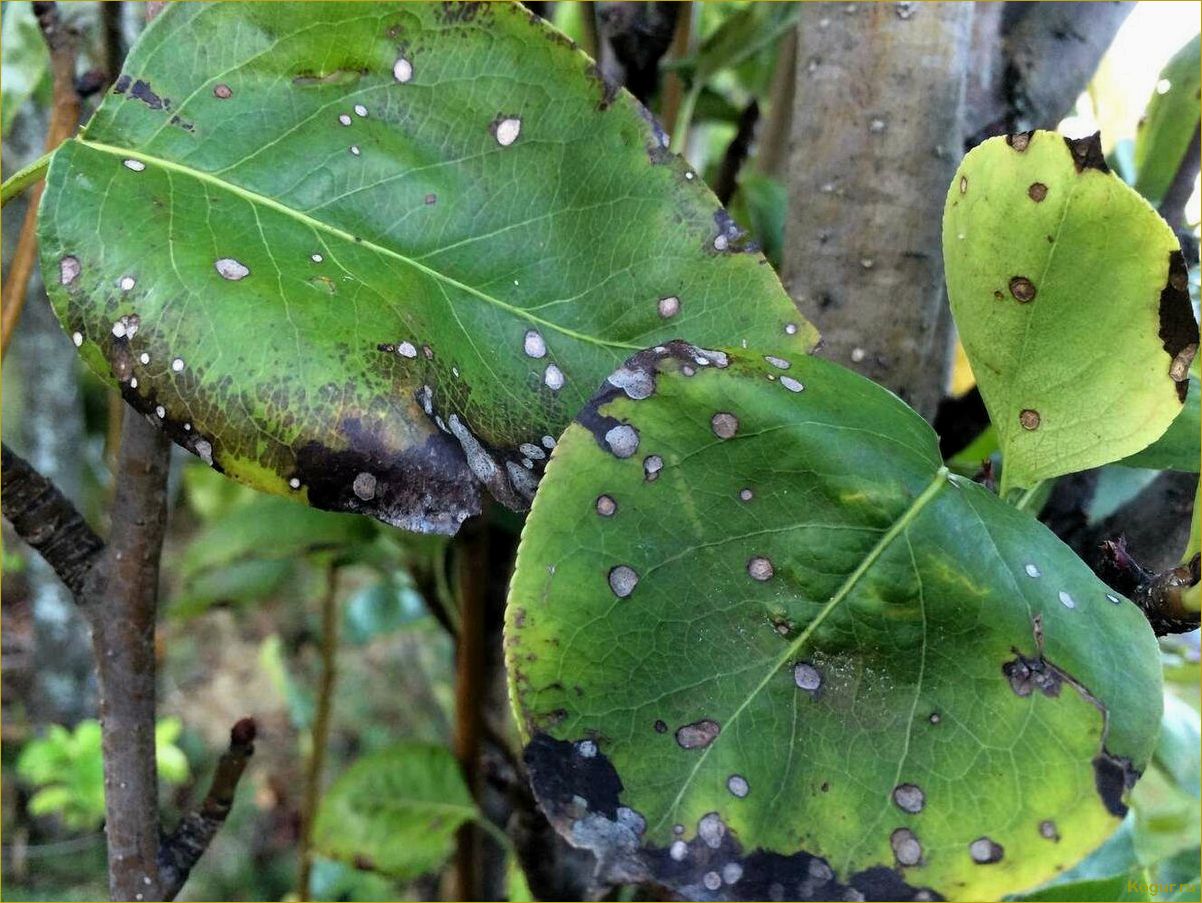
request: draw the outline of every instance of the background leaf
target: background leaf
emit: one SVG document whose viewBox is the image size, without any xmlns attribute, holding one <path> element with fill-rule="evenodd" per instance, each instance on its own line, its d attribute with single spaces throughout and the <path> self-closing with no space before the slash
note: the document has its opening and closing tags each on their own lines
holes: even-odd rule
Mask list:
<svg viewBox="0 0 1202 903">
<path fill-rule="evenodd" d="M 437 869 L 453 849 L 454 835 L 459 825 L 476 818 L 478 813 L 455 760 L 445 747 L 406 743 L 361 758 L 338 779 L 323 798 L 314 828 L 315 847 L 328 856 L 400 878 L 413 877 Z"/>
<path fill-rule="evenodd" d="M 57 314 L 94 370 L 116 377 L 125 399 L 212 466 L 258 488 L 306 500 L 317 507 L 362 512 L 410 529 L 449 533 L 479 508 L 476 479 L 510 507 L 525 507 L 557 434 L 599 381 L 634 349 L 678 335 L 806 351 L 816 340 L 770 269 L 633 98 L 604 84 L 590 61 L 518 4 L 433 5 L 279 3 L 168 6 L 140 37 L 118 81 L 81 136 L 60 148 L 50 169 L 39 221 L 42 259 Z M 204 46 L 204 55 L 173 52 L 179 46 Z"/>
<path fill-rule="evenodd" d="M 789 899 L 839 899 L 850 890 L 879 899 L 912 899 L 930 889 L 950 898 L 987 898 L 1038 883 L 1096 846 L 1118 825 L 1126 765 L 1146 767 L 1159 724 L 1161 681 L 1154 637 L 1138 608 L 1114 595 L 1045 528 L 979 486 L 942 470 L 932 430 L 893 395 L 849 371 L 813 357 L 777 358 L 743 350 L 710 353 L 678 343 L 634 357 L 563 435 L 523 533 L 507 616 L 507 664 L 535 792 L 559 831 L 621 873 L 664 882 L 686 898 L 771 899 L 773 883 Z"/>
<path fill-rule="evenodd" d="M 1044 479 L 1114 461 L 1141 450 L 1163 434 L 1183 406 L 1189 365 L 1197 349 L 1198 329 L 1187 292 L 1187 274 L 1175 235 L 1144 199 L 1104 168 L 1096 138 L 1070 142 L 1051 132 L 1036 132 L 987 141 L 966 155 L 950 187 L 944 214 L 943 243 L 949 295 L 959 332 L 998 437 L 1003 459 L 1002 488 L 1026 487 Z"/>
<path fill-rule="evenodd" d="M 1196 36 L 1177 52 L 1163 70 L 1156 90 L 1149 102 L 1137 133 L 1134 150 L 1136 173 L 1135 189 L 1153 204 L 1159 204 L 1178 169 L 1200 119 L 1199 90 L 1202 77 L 1202 38 Z"/>
</svg>

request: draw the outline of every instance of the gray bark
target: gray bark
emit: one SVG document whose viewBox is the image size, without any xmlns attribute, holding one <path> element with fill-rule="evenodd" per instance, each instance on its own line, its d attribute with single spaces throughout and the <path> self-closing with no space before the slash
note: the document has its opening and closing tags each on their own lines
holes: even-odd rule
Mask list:
<svg viewBox="0 0 1202 903">
<path fill-rule="evenodd" d="M 960 156 L 965 75 L 970 64 L 972 4 L 863 4 L 803 3 L 801 10 L 790 172 L 790 206 L 786 226 L 783 268 L 785 282 L 799 308 L 823 333 L 821 353 L 890 388 L 926 417 L 931 418 L 944 391 L 950 359 L 949 319 L 944 298 L 940 216 L 942 202 Z"/>
</svg>

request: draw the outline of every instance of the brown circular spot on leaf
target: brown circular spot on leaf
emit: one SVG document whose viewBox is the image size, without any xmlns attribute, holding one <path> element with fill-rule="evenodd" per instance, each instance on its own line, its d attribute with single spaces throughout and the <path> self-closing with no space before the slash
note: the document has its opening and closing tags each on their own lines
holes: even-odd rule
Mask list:
<svg viewBox="0 0 1202 903">
<path fill-rule="evenodd" d="M 1033 431 L 1039 427 L 1041 420 L 1039 413 L 1031 409 L 1025 409 L 1020 412 L 1019 420 L 1022 428 L 1029 431 Z"/>
<path fill-rule="evenodd" d="M 962 175 L 959 181 L 959 190 L 962 195 L 966 193 L 968 186 L 968 180 L 966 176 Z"/>
<path fill-rule="evenodd" d="M 215 86 L 213 90 L 214 96 L 220 99 L 229 99 L 232 95 L 232 89 L 226 84 L 222 83 Z"/>
<path fill-rule="evenodd" d="M 1004 300 L 1004 294 L 999 290 L 995 290 L 993 294 L 995 300 L 1001 301 Z"/>
<path fill-rule="evenodd" d="M 1034 299 L 1036 295 L 1036 288 L 1032 282 L 1027 278 L 1023 276 L 1015 276 L 1010 279 L 1009 284 L 1009 289 L 1012 296 L 1021 303 L 1027 303 Z"/>
<path fill-rule="evenodd" d="M 1038 182 L 1033 182 L 1028 189 L 1028 195 L 1033 201 L 1040 202 L 1044 200 L 1048 192 L 1048 187 L 1044 183 Z"/>
</svg>

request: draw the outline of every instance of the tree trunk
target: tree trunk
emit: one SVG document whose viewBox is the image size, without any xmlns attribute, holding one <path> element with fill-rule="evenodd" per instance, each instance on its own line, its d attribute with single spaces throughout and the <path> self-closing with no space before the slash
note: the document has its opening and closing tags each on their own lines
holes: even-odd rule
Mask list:
<svg viewBox="0 0 1202 903">
<path fill-rule="evenodd" d="M 807 3 L 801 7 L 783 272 L 796 305 L 824 334 L 821 354 L 848 365 L 894 391 L 924 416 L 931 418 L 943 393 L 950 362 L 949 329 L 941 251 L 941 204 L 960 157 L 965 74 L 968 68 L 973 9 L 970 4 L 861 4 Z"/>
</svg>

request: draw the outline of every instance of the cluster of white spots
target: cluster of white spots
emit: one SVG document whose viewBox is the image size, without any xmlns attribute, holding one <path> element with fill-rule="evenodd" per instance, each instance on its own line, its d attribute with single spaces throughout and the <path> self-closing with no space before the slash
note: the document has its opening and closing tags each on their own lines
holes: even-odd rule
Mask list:
<svg viewBox="0 0 1202 903">
<path fill-rule="evenodd" d="M 770 355 L 767 355 L 763 357 L 766 362 L 779 369 L 786 370 L 790 368 L 791 364 L 788 360 Z"/>
<path fill-rule="evenodd" d="M 150 360 L 150 355 L 146 352 L 142 352 L 139 356 L 139 361 L 144 365 L 149 364 Z"/>
<path fill-rule="evenodd" d="M 121 316 L 112 326 L 112 333 L 114 337 L 121 338 L 132 339 L 139 329 L 140 323 L 140 318 L 135 314 Z"/>
<path fill-rule="evenodd" d="M 659 299 L 657 305 L 658 312 L 661 317 L 666 319 L 674 316 L 678 314 L 681 306 L 680 299 L 676 296 L 667 296 Z"/>
<path fill-rule="evenodd" d="M 616 501 L 610 496 L 604 494 L 597 497 L 595 505 L 597 513 L 601 516 L 606 517 L 612 516 L 616 510 Z"/>
<path fill-rule="evenodd" d="M 83 336 L 81 332 L 77 331 L 72 333 L 72 339 L 73 343 L 76 347 L 80 347 L 83 342 Z"/>
<path fill-rule="evenodd" d="M 355 156 L 358 156 L 362 153 L 358 145 L 352 145 L 349 149 L 350 153 Z"/>
<path fill-rule="evenodd" d="M 794 681 L 798 688 L 812 692 L 818 690 L 822 683 L 822 675 L 817 669 L 808 663 L 800 662 L 794 665 L 793 673 Z"/>
<path fill-rule="evenodd" d="M 134 172 L 142 172 L 145 168 L 145 163 L 139 160 L 133 159 L 126 159 L 122 161 L 124 166 Z"/>
<path fill-rule="evenodd" d="M 293 477 L 289 479 L 288 484 L 291 488 L 295 490 L 300 488 L 301 484 L 301 480 L 297 477 Z"/>
<path fill-rule="evenodd" d="M 722 886 L 722 879 L 718 872 L 714 871 L 709 871 L 704 874 L 702 881 L 703 885 L 710 891 L 717 891 Z"/>
<path fill-rule="evenodd" d="M 81 266 L 79 261 L 75 256 L 68 255 L 60 259 L 60 284 L 65 285 L 70 285 L 78 276 L 81 270 Z"/>
<path fill-rule="evenodd" d="M 1032 578 L 1038 578 L 1042 575 L 1040 569 L 1033 563 L 1028 563 L 1024 566 L 1024 570 L 1027 575 Z"/>
<path fill-rule="evenodd" d="M 206 464 L 211 466 L 213 463 L 212 446 L 207 440 L 201 439 L 197 439 L 194 443 L 193 448 L 198 457 Z"/>
<path fill-rule="evenodd" d="M 628 458 L 635 454 L 639 445 L 639 435 L 635 428 L 627 424 L 620 424 L 607 431 L 604 438 L 612 453 L 618 458 Z"/>
<path fill-rule="evenodd" d="M 654 393 L 655 385 L 652 375 L 645 370 L 622 367 L 610 374 L 606 379 L 609 384 L 624 391 L 627 396 L 633 400 L 643 400 Z"/>
<path fill-rule="evenodd" d="M 508 146 L 513 144 L 519 136 L 521 127 L 521 119 L 514 117 L 503 119 L 495 125 L 495 136 L 499 145 L 504 146 Z"/>
<path fill-rule="evenodd" d="M 1068 609 L 1073 609 L 1077 606 L 1073 597 L 1066 591 L 1062 590 L 1058 594 L 1059 601 Z"/>
<path fill-rule="evenodd" d="M 216 270 L 223 278 L 233 281 L 237 281 L 246 277 L 250 272 L 249 268 L 237 260 L 232 258 L 221 258 L 216 260 L 214 265 Z"/>
<path fill-rule="evenodd" d="M 917 785 L 906 783 L 894 788 L 892 796 L 894 803 L 902 810 L 911 814 L 916 814 L 922 811 L 925 805 L 925 794 Z"/>
<path fill-rule="evenodd" d="M 726 827 L 718 813 L 712 811 L 702 817 L 698 825 L 698 836 L 710 849 L 717 849 L 721 844 L 726 832 Z"/>
<path fill-rule="evenodd" d="M 127 292 L 131 290 L 135 287 L 136 281 L 134 277 L 127 275 L 120 279 L 119 284 L 120 289 Z"/>
<path fill-rule="evenodd" d="M 527 331 L 524 336 L 523 343 L 523 348 L 524 352 L 528 357 L 536 359 L 543 358 L 546 354 L 546 345 L 544 339 L 538 331 L 533 329 Z"/>
<path fill-rule="evenodd" d="M 772 578 L 774 574 L 774 567 L 772 563 L 768 558 L 760 556 L 756 556 L 749 559 L 747 566 L 748 574 L 754 579 L 758 581 L 766 581 Z"/>
<path fill-rule="evenodd" d="M 658 477 L 663 467 L 663 458 L 657 455 L 649 455 L 644 460 L 644 468 L 645 478 L 647 482 L 655 481 Z"/>
<path fill-rule="evenodd" d="M 789 335 L 794 335 L 798 332 L 798 328 L 797 324 L 793 323 L 787 323 L 784 327 L 784 332 Z"/>
<path fill-rule="evenodd" d="M 175 372 L 179 372 L 183 371 L 185 364 L 182 358 L 177 357 L 172 361 L 171 365 L 171 369 Z"/>
<path fill-rule="evenodd" d="M 375 475 L 367 471 L 358 473 L 352 483 L 352 490 L 356 497 L 364 501 L 369 501 L 375 497 L 378 483 Z"/>
<path fill-rule="evenodd" d="M 350 126 L 352 122 L 351 117 L 347 114 L 343 113 L 338 116 L 338 120 L 341 125 L 346 126 Z"/>
<path fill-rule="evenodd" d="M 368 114 L 367 108 L 362 104 L 356 104 L 353 109 L 356 115 L 360 117 L 366 117 Z"/>
<path fill-rule="evenodd" d="M 740 423 L 736 416 L 728 412 L 718 412 L 711 417 L 711 426 L 714 433 L 717 437 L 724 440 L 732 438 L 737 432 Z"/>
<path fill-rule="evenodd" d="M 403 84 L 411 80 L 413 73 L 412 63 L 403 57 L 399 57 L 395 62 L 393 68 L 393 74 L 396 81 Z"/>
<path fill-rule="evenodd" d="M 620 598 L 630 597 L 638 582 L 639 576 L 633 569 L 626 565 L 619 565 L 612 568 L 608 575 L 609 585 L 614 594 Z"/>
<path fill-rule="evenodd" d="M 973 841 L 969 847 L 970 854 L 973 861 L 979 864 L 989 864 L 1001 861 L 1004 852 L 1003 848 L 989 838 L 983 836 Z"/>
<path fill-rule="evenodd" d="M 565 382 L 565 378 L 561 369 L 553 363 L 548 363 L 545 369 L 543 381 L 545 385 L 553 391 L 557 391 L 562 388 Z"/>
<path fill-rule="evenodd" d="M 738 798 L 743 798 L 747 796 L 750 790 L 748 781 L 743 776 L 736 774 L 732 774 L 727 781 L 727 788 L 731 794 Z"/>
<path fill-rule="evenodd" d="M 1106 593 L 1105 595 L 1108 601 L 1116 605 L 1121 604 L 1121 599 L 1117 596 L 1111 593 Z"/>
<path fill-rule="evenodd" d="M 750 501 L 754 496 L 753 491 L 749 488 L 744 488 L 740 490 L 739 495 L 740 500 L 745 501 Z"/>
<path fill-rule="evenodd" d="M 545 452 L 538 446 L 531 443 L 524 443 L 519 446 L 519 450 L 526 456 L 535 460 L 541 460 L 546 457 Z"/>
<path fill-rule="evenodd" d="M 575 747 L 577 753 L 584 758 L 592 758 L 596 756 L 598 750 L 595 741 L 586 739 L 578 742 Z"/>
<path fill-rule="evenodd" d="M 898 828 L 892 832 L 889 840 L 898 864 L 904 866 L 917 866 L 921 861 L 923 853 L 922 848 L 915 834 L 909 828 Z"/>
<path fill-rule="evenodd" d="M 798 393 L 804 390 L 804 384 L 792 377 L 788 376 L 781 376 L 778 383 L 793 393 Z"/>
<path fill-rule="evenodd" d="M 676 840 L 671 845 L 669 849 L 669 855 L 671 859 L 678 862 L 683 861 L 688 855 L 689 849 L 687 844 L 681 840 Z"/>
<path fill-rule="evenodd" d="M 850 353 L 850 358 L 853 362 L 858 363 L 863 362 L 866 356 L 866 350 L 860 347 L 854 347 Z"/>
<path fill-rule="evenodd" d="M 678 728 L 675 734 L 676 741 L 681 748 L 686 749 L 705 748 L 720 734 L 720 724 L 710 719 L 704 719 Z"/>
</svg>

